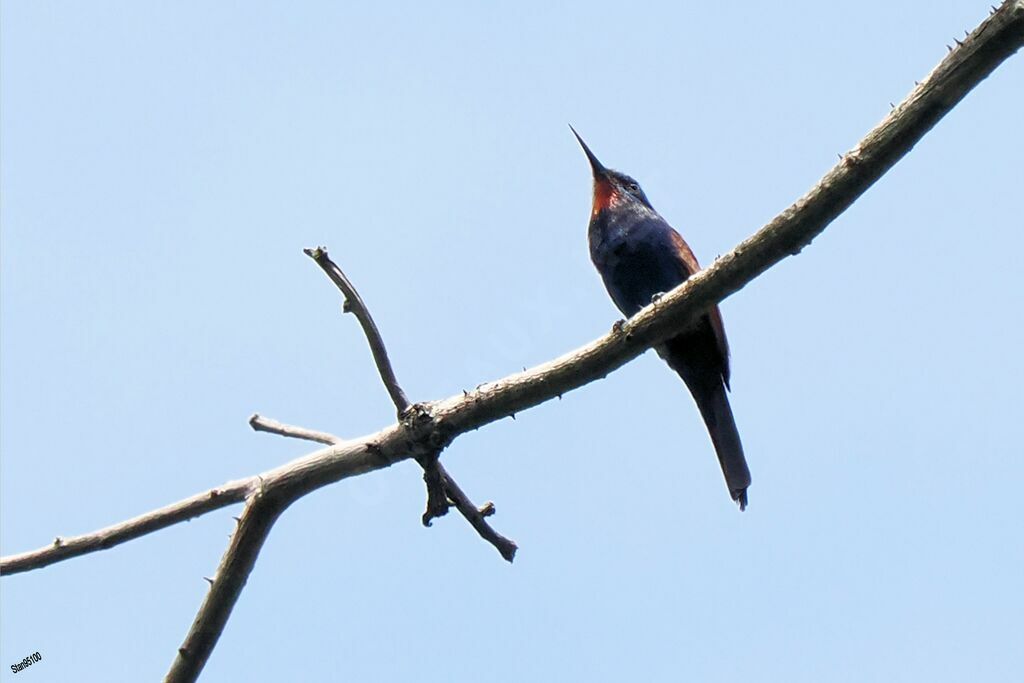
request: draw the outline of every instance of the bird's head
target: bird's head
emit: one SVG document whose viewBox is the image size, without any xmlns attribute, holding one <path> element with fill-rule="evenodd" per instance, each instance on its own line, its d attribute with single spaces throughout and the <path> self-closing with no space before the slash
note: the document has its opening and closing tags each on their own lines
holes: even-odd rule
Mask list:
<svg viewBox="0 0 1024 683">
<path fill-rule="evenodd" d="M 637 203 L 649 209 L 654 209 L 636 180 L 627 175 L 605 167 L 592 152 L 576 131 L 570 126 L 572 131 L 586 155 L 592 168 L 594 184 L 594 192 L 592 216 L 596 217 L 600 213 L 605 210 L 625 209 Z"/>
</svg>

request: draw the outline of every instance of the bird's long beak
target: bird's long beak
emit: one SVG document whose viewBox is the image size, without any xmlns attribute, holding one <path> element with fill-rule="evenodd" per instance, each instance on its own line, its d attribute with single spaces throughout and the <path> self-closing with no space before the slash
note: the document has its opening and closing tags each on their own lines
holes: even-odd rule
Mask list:
<svg viewBox="0 0 1024 683">
<path fill-rule="evenodd" d="M 595 181 L 606 179 L 608 175 L 608 171 L 593 153 L 574 128 L 570 124 L 570 128 L 584 151 L 591 165 Z"/>
</svg>

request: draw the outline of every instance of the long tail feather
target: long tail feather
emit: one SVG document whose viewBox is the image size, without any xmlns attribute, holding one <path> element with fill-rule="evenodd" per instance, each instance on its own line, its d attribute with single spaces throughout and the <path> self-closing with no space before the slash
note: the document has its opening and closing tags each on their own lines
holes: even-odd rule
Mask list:
<svg viewBox="0 0 1024 683">
<path fill-rule="evenodd" d="M 724 385 L 720 382 L 716 385 L 690 388 L 709 432 L 731 495 L 743 511 L 747 504 L 747 489 L 751 482 L 750 473 L 744 455 L 743 449 Z"/>
<path fill-rule="evenodd" d="M 715 340 L 710 327 L 705 326 L 669 340 L 665 345 L 658 348 L 658 352 L 682 378 L 688 387 L 700 411 L 716 451 L 731 496 L 743 510 L 747 504 L 747 492 L 751 479 L 741 442 L 727 395 L 725 361 L 715 345 Z"/>
</svg>

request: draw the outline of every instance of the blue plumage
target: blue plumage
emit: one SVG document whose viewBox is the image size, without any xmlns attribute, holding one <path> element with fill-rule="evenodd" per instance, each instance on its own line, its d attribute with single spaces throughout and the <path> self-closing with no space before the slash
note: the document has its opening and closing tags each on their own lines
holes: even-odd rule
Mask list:
<svg viewBox="0 0 1024 683">
<path fill-rule="evenodd" d="M 576 134 L 590 161 L 594 177 L 594 200 L 588 234 L 591 258 L 613 301 L 623 314 L 631 316 L 650 303 L 655 295 L 669 291 L 701 269 L 687 243 L 653 208 L 637 182 L 630 177 L 604 167 Z M 728 345 L 718 306 L 713 306 L 695 322 L 657 348 L 658 353 L 685 382 L 697 404 L 711 437 L 731 495 L 743 510 L 746 506 L 750 475 L 727 395 L 730 374 Z"/>
</svg>

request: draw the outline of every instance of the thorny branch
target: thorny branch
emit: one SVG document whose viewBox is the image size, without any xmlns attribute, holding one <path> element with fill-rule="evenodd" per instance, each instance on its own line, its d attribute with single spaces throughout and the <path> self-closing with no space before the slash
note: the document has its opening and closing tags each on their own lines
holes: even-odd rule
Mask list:
<svg viewBox="0 0 1024 683">
<path fill-rule="evenodd" d="M 106 548 L 209 511 L 245 500 L 246 507 L 197 617 L 165 681 L 195 681 L 215 645 L 273 523 L 288 505 L 311 491 L 337 481 L 380 469 L 405 459 L 431 457 L 459 435 L 551 399 L 604 376 L 670 336 L 711 305 L 733 294 L 775 264 L 805 247 L 905 154 L 976 85 L 1024 44 L 1024 0 L 1007 0 L 951 51 L 929 75 L 806 194 L 751 237 L 662 298 L 655 307 L 650 305 L 603 337 L 541 366 L 482 385 L 473 391 L 406 411 L 399 422 L 373 434 L 333 444 L 258 476 L 233 482 L 95 533 L 61 540 L 38 550 L 0 559 L 0 573 L 9 574 L 42 567 L 68 558 Z M 276 426 L 276 433 L 303 438 L 324 434 L 267 422 Z M 486 505 L 477 513 L 486 517 L 490 509 Z"/>
</svg>

